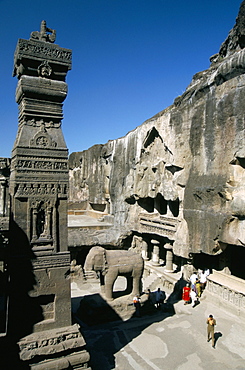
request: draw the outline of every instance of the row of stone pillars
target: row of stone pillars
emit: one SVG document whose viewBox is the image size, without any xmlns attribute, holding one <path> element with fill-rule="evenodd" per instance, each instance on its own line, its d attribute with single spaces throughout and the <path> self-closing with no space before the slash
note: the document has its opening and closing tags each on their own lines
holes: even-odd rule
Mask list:
<svg viewBox="0 0 245 370">
<path fill-rule="evenodd" d="M 166 250 L 166 260 L 165 271 L 168 272 L 173 272 L 173 256 L 172 245 L 167 243 L 167 244 L 163 245 Z M 151 262 L 154 266 L 159 266 L 160 264 L 160 259 L 159 255 L 160 247 L 160 242 L 157 240 L 152 239 L 151 243 L 153 246 L 153 251 L 152 255 Z M 142 256 L 144 260 L 149 260 L 148 255 L 148 246 L 146 242 L 142 242 Z"/>
</svg>

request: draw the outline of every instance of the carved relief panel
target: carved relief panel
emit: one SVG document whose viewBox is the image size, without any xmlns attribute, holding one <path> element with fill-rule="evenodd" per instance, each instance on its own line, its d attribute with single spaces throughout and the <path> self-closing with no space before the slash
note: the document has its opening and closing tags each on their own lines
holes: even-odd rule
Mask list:
<svg viewBox="0 0 245 370">
<path fill-rule="evenodd" d="M 41 198 L 39 199 L 35 199 L 30 202 L 30 207 L 31 223 L 32 227 L 30 231 L 31 233 L 31 243 L 37 245 L 35 244 L 39 244 L 43 245 L 48 244 L 52 245 L 53 239 L 53 228 L 52 228 L 54 221 L 54 217 L 53 217 L 55 206 L 55 201 L 49 199 Z"/>
</svg>

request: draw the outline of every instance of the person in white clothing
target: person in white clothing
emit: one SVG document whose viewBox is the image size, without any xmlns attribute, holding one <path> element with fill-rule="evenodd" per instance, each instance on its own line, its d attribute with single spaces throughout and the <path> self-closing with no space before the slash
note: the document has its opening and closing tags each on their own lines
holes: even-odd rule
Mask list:
<svg viewBox="0 0 245 370">
<path fill-rule="evenodd" d="M 197 273 L 195 272 L 190 276 L 191 288 L 194 289 L 195 287 L 196 279 L 198 279 Z"/>
<path fill-rule="evenodd" d="M 197 293 L 193 290 L 192 289 L 190 293 L 191 303 L 192 307 L 194 308 L 198 300 Z"/>
<path fill-rule="evenodd" d="M 207 276 L 203 270 L 200 274 L 200 278 L 201 290 L 202 291 L 204 290 L 207 282 Z"/>
</svg>

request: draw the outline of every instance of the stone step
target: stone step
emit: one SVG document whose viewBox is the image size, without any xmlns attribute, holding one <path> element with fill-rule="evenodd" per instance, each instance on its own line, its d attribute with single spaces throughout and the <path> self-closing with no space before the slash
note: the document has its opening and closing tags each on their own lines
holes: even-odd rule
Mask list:
<svg viewBox="0 0 245 370">
<path fill-rule="evenodd" d="M 159 281 L 159 277 L 158 276 L 154 274 L 150 274 L 149 276 L 144 279 L 143 280 L 143 290 L 146 291 L 148 289 L 152 290 L 156 288 L 156 284 L 157 285 Z"/>
<path fill-rule="evenodd" d="M 85 270 L 84 275 L 85 280 L 89 280 L 91 282 L 93 280 L 97 280 L 99 279 L 95 271 L 86 271 Z"/>
</svg>

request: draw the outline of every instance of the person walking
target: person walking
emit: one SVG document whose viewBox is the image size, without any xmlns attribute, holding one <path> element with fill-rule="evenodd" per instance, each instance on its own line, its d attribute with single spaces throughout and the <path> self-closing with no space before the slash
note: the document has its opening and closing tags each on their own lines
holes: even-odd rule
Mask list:
<svg viewBox="0 0 245 370">
<path fill-rule="evenodd" d="M 188 304 L 190 301 L 190 292 L 191 290 L 190 285 L 188 282 L 184 288 L 183 286 L 182 296 L 182 300 L 184 300 L 184 305 Z"/>
<path fill-rule="evenodd" d="M 204 271 L 203 269 L 200 274 L 200 280 L 201 288 L 201 292 L 203 292 L 206 286 L 207 280 L 207 275 Z"/>
<path fill-rule="evenodd" d="M 215 344 L 214 331 L 214 326 L 216 325 L 216 321 L 213 317 L 213 315 L 209 315 L 209 316 L 206 322 L 208 326 L 207 327 L 207 335 L 208 337 L 207 342 L 209 342 L 211 338 L 212 340 L 212 347 L 215 348 Z"/>
<path fill-rule="evenodd" d="M 196 291 L 192 289 L 190 292 L 190 293 L 191 302 L 193 309 L 198 302 L 198 299 Z"/>
<path fill-rule="evenodd" d="M 198 277 L 196 272 L 193 272 L 192 276 L 191 274 L 189 281 L 190 279 L 191 285 L 191 289 L 195 289 L 195 286 L 196 280 Z"/>
<path fill-rule="evenodd" d="M 196 280 L 195 286 L 197 295 L 200 299 L 201 295 L 201 284 L 199 279 L 196 279 Z"/>
</svg>

